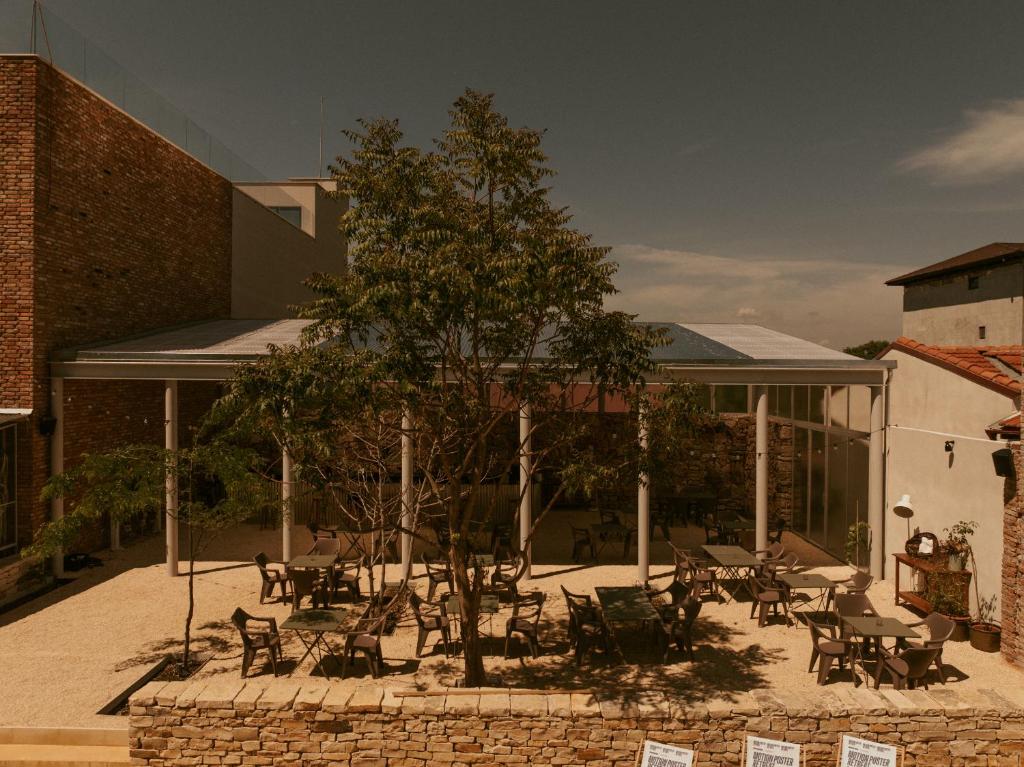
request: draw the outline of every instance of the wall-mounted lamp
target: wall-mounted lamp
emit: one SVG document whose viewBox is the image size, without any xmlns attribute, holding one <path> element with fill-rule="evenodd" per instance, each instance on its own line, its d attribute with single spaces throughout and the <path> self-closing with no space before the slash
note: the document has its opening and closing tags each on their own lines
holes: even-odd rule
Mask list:
<svg viewBox="0 0 1024 767">
<path fill-rule="evenodd" d="M 954 452 L 955 440 L 946 440 L 944 444 L 944 448 L 945 452 L 950 453 Z"/>
</svg>

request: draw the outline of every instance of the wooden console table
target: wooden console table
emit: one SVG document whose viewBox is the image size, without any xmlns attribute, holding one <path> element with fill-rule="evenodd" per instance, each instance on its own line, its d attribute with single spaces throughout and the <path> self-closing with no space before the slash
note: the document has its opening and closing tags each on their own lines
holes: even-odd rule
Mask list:
<svg viewBox="0 0 1024 767">
<path fill-rule="evenodd" d="M 898 607 L 902 601 L 926 613 L 933 612 L 932 604 L 924 597 L 929 593 L 928 585 L 929 580 L 936 577 L 951 578 L 959 581 L 958 586 L 962 595 L 962 604 L 969 605 L 969 586 L 972 574 L 969 570 L 951 571 L 938 561 L 915 557 L 902 553 L 894 553 L 895 565 L 895 603 Z M 901 564 L 911 569 L 911 580 L 919 572 L 924 574 L 924 590 L 920 592 L 913 590 L 913 583 L 910 589 L 900 590 L 900 578 Z"/>
</svg>

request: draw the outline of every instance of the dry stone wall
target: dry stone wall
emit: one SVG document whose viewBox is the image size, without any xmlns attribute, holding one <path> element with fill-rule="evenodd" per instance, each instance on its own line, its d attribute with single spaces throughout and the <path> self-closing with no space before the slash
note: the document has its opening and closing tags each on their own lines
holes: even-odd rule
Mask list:
<svg viewBox="0 0 1024 767">
<path fill-rule="evenodd" d="M 377 685 L 317 680 L 220 680 L 209 683 L 152 683 L 131 698 L 129 741 L 133 763 L 142 767 L 201 765 L 300 765 L 304 767 L 467 767 L 471 765 L 633 765 L 643 738 L 697 749 L 701 765 L 738 765 L 745 735 L 758 735 L 802 744 L 810 767 L 834 765 L 837 745 L 843 733 L 904 746 L 907 766 L 1018 767 L 1024 744 L 1024 695 L 1019 691 L 968 691 L 948 687 L 900 692 L 836 686 L 816 690 L 814 696 L 786 697 L 759 690 L 730 699 L 688 703 L 645 691 L 626 698 L 591 694 L 511 694 L 506 690 L 483 690 L 479 695 L 448 691 L 408 697 Z"/>
</svg>

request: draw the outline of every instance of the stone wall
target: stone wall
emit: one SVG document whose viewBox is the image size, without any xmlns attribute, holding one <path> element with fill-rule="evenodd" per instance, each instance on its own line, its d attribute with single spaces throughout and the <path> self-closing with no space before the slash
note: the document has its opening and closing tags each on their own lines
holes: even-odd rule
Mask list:
<svg viewBox="0 0 1024 767">
<path fill-rule="evenodd" d="M 284 678 L 271 681 L 224 679 L 208 682 L 151 683 L 134 695 L 130 702 L 129 744 L 134 765 L 153 767 L 196 765 L 276 765 L 376 767 L 461 767 L 469 765 L 633 765 L 643 737 L 696 749 L 703 765 L 738 765 L 744 736 L 755 735 L 802 743 L 810 767 L 833 767 L 839 737 L 845 733 L 906 747 L 906 767 L 1017 767 L 1024 744 L 1024 701 L 1019 690 L 962 692 L 951 688 L 902 692 L 838 686 L 820 689 L 811 699 L 757 691 L 728 700 L 688 703 L 641 691 L 633 699 L 579 694 L 513 694 L 499 690 L 479 694 L 436 694 L 404 698 L 380 686 Z"/>
<path fill-rule="evenodd" d="M 1001 622 L 1002 627 L 1001 648 L 1003 656 L 1011 662 L 1024 667 L 1024 500 L 1021 495 L 1024 484 L 1024 453 L 1019 442 L 1013 447 L 1016 477 L 1006 478 L 1004 491 L 1005 507 L 1004 512 L 1001 607 L 1002 611 Z"/>
</svg>

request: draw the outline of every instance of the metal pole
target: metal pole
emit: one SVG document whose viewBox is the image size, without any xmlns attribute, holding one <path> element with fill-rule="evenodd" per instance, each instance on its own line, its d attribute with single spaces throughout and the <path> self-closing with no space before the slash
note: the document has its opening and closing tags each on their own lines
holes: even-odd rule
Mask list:
<svg viewBox="0 0 1024 767">
<path fill-rule="evenodd" d="M 645 471 L 641 471 L 638 480 L 637 511 L 638 520 L 637 533 L 638 579 L 641 584 L 645 584 L 649 581 L 650 499 L 649 474 Z M 648 416 L 646 405 L 641 404 L 639 411 L 638 432 L 641 460 L 645 460 L 649 445 Z"/>
<path fill-rule="evenodd" d="M 870 574 L 880 580 L 884 575 L 884 433 L 883 387 L 871 387 L 869 454 L 868 521 L 871 537 L 870 562 Z"/>
<path fill-rule="evenodd" d="M 176 467 L 176 453 L 178 449 L 178 381 L 168 379 L 165 383 L 165 449 L 171 453 L 165 476 L 165 498 L 166 514 L 165 537 L 165 557 L 168 576 L 178 576 L 179 551 L 178 546 L 178 513 L 179 503 Z"/>
<path fill-rule="evenodd" d="M 64 469 L 64 447 L 63 378 L 51 378 L 51 416 L 56 420 L 50 444 L 50 471 L 52 477 L 62 473 Z M 52 521 L 57 522 L 64 517 L 64 505 L 62 497 L 54 497 L 50 503 Z M 53 555 L 52 568 L 55 577 L 60 578 L 64 576 L 63 559 L 64 551 L 60 549 Z"/>
<path fill-rule="evenodd" d="M 767 387 L 758 387 L 755 397 L 756 409 L 755 464 L 756 468 L 755 505 L 755 549 L 760 550 L 766 549 L 768 544 L 768 404 Z"/>
<path fill-rule="evenodd" d="M 532 578 L 532 547 L 530 540 L 533 526 L 532 449 L 532 410 L 529 404 L 524 402 L 520 407 L 519 418 L 519 474 L 520 496 L 519 521 L 519 548 L 525 561 L 524 579 Z"/>
</svg>

